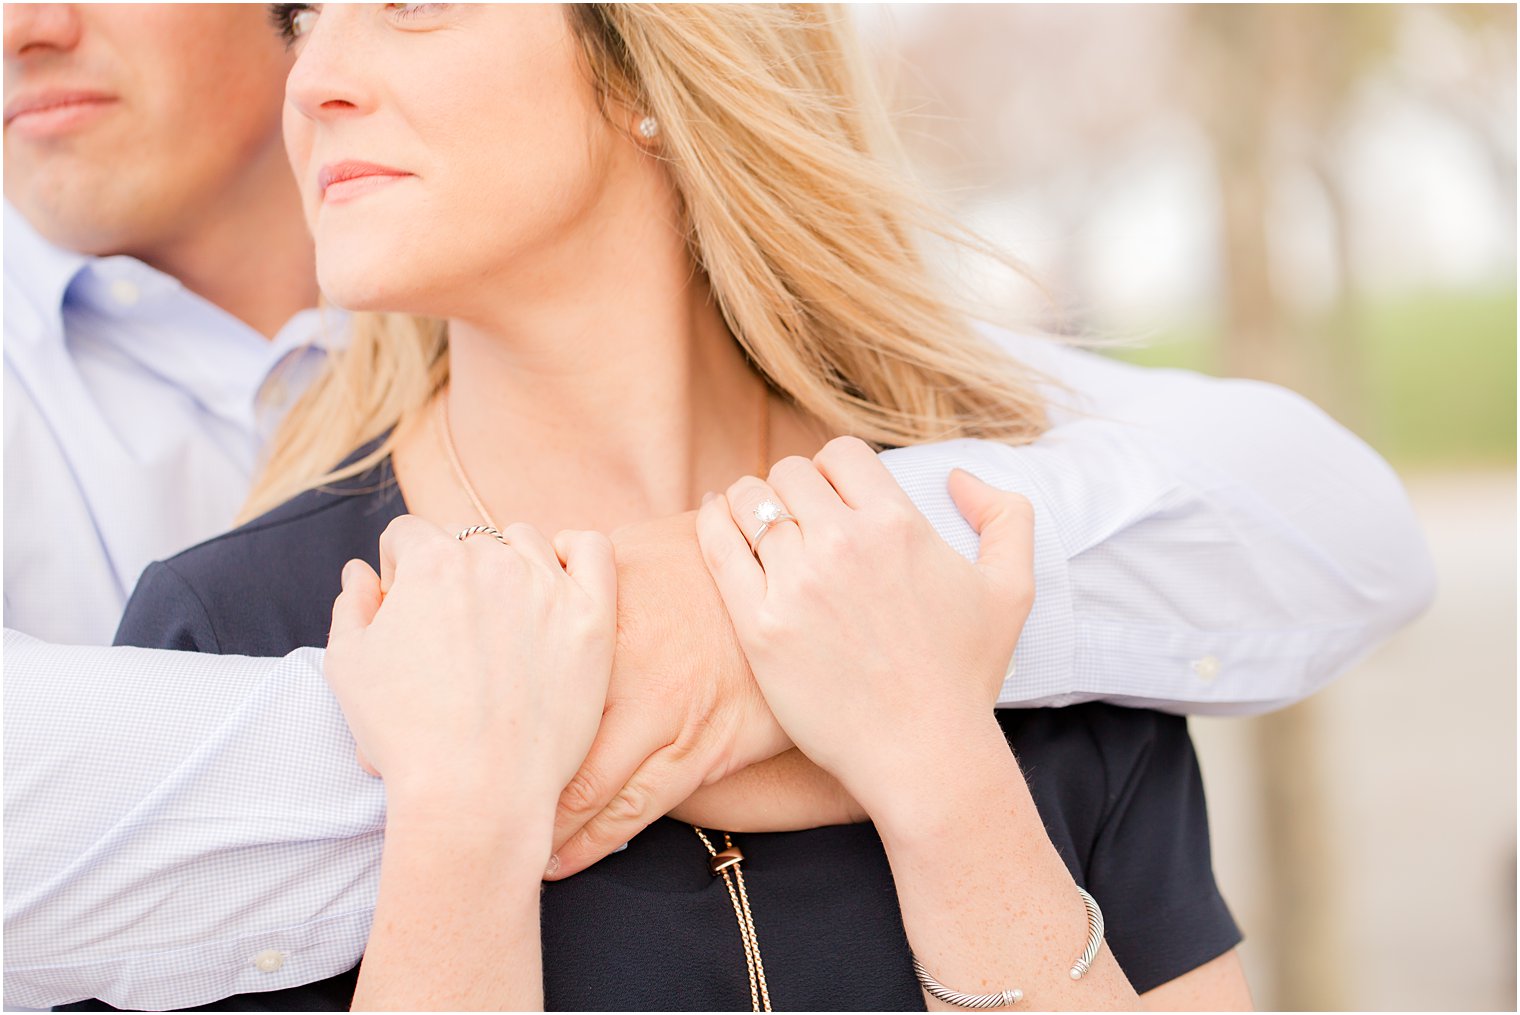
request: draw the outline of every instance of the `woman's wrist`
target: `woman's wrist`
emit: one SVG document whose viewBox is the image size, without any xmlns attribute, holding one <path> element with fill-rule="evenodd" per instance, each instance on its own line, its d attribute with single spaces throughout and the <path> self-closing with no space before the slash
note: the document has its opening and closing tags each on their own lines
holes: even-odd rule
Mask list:
<svg viewBox="0 0 1520 1015">
<path fill-rule="evenodd" d="M 393 783 L 387 779 L 387 837 L 399 831 L 418 831 L 436 838 L 448 836 L 464 844 L 475 844 L 494 849 L 508 842 L 531 853 L 542 852 L 541 862 L 547 862 L 551 850 L 556 796 L 530 790 L 501 781 L 421 779 Z"/>
<path fill-rule="evenodd" d="M 1027 814 L 1036 827 L 1040 824 L 1025 780 L 1000 727 L 989 713 L 988 721 L 943 742 L 896 768 L 900 774 L 894 784 L 869 791 L 861 801 L 883 838 L 905 844 L 923 842 L 938 846 L 960 834 L 968 814 L 999 808 Z"/>
</svg>

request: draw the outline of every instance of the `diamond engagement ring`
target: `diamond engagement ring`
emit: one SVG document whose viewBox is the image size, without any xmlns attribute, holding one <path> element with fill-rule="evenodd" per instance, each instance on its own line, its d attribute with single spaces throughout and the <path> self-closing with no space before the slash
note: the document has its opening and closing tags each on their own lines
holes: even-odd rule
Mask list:
<svg viewBox="0 0 1520 1015">
<path fill-rule="evenodd" d="M 752 551 L 758 560 L 758 549 L 760 542 L 773 525 L 785 521 L 790 521 L 800 526 L 798 519 L 786 511 L 781 504 L 774 500 L 767 498 L 759 503 L 753 510 L 754 517 L 762 523 L 750 540 Z"/>
</svg>

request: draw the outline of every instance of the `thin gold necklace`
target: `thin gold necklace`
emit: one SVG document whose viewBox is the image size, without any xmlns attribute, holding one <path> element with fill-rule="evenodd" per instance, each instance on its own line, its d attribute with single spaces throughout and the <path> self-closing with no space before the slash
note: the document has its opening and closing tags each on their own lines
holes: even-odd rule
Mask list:
<svg viewBox="0 0 1520 1015">
<path fill-rule="evenodd" d="M 748 971 L 753 1012 L 772 1012 L 765 974 L 758 944 L 758 938 L 749 906 L 745 883 L 740 865 L 744 858 L 743 854 L 733 843 L 729 833 L 724 834 L 725 849 L 721 852 L 716 849 L 701 827 L 692 827 L 710 854 L 709 867 L 711 875 L 723 877 L 737 918 Z"/>
<path fill-rule="evenodd" d="M 435 399 L 436 426 L 445 455 L 456 480 L 484 523 L 500 531 L 501 527 L 496 524 L 463 467 L 452 433 L 447 407 L 447 389 Z M 768 387 L 762 380 L 759 419 L 759 464 L 755 475 L 763 477 L 768 471 L 770 463 L 769 436 L 769 396 Z"/>
<path fill-rule="evenodd" d="M 446 389 L 436 400 L 436 408 L 435 412 L 438 432 L 448 461 L 455 478 L 467 496 L 475 510 L 487 525 L 500 531 L 471 482 L 460 461 L 452 434 L 447 409 Z"/>
<path fill-rule="evenodd" d="M 741 866 L 744 856 L 728 834 L 724 834 L 725 849 L 719 852 L 701 827 L 691 826 L 709 853 L 709 874 L 723 877 L 735 913 L 748 971 L 753 1012 L 772 1011 L 757 935 L 749 904 Z M 456 479 L 484 523 L 500 531 L 464 469 L 453 439 L 447 408 L 447 391 L 436 399 L 437 427 L 447 460 Z M 769 470 L 769 388 L 762 380 L 760 401 L 759 464 L 756 475 L 764 476 Z"/>
</svg>

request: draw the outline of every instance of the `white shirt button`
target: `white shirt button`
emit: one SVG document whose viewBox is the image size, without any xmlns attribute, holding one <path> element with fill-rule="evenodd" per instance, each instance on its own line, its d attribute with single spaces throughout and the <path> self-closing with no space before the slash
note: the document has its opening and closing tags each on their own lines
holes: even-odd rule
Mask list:
<svg viewBox="0 0 1520 1015">
<path fill-rule="evenodd" d="M 1217 657 L 1210 655 L 1193 661 L 1191 666 L 1197 677 L 1204 682 L 1212 682 L 1218 675 L 1220 668 L 1220 662 Z"/>
<path fill-rule="evenodd" d="M 120 305 L 128 307 L 133 306 L 138 303 L 141 294 L 138 286 L 129 280 L 123 279 L 118 279 L 111 282 L 109 288 L 111 295 Z"/>
<path fill-rule="evenodd" d="M 266 950 L 254 957 L 254 965 L 260 972 L 271 973 L 279 971 L 283 967 L 284 956 L 281 952 L 274 950 Z"/>
</svg>

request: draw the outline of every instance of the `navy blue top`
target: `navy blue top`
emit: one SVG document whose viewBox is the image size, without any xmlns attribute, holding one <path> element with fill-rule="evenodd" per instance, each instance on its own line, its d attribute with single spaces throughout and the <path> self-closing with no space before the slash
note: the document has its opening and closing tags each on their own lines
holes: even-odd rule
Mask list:
<svg viewBox="0 0 1520 1015">
<path fill-rule="evenodd" d="M 1076 881 L 1093 894 L 1106 914 L 1106 943 L 1138 992 L 1150 990 L 1226 952 L 1242 939 L 1213 879 L 1204 795 L 1185 718 L 1095 703 L 1056 709 L 1000 709 L 998 719 L 1019 760 L 1051 839 Z M 689 825 L 663 817 L 627 847 L 573 878 L 544 885 L 542 912 L 546 1005 L 552 1010 L 742 1010 L 750 1007 L 747 971 L 733 907 L 722 880 L 708 874 L 707 852 Z M 356 556 L 377 565 L 379 534 L 406 507 L 387 460 L 370 473 L 329 488 L 305 493 L 258 519 L 146 570 L 117 632 L 117 644 L 267 656 L 324 644 L 342 563 Z M 736 834 L 773 1006 L 778 1010 L 922 1010 L 888 861 L 871 823 L 787 833 Z M 340 1010 L 350 1006 L 356 971 L 302 987 L 236 996 L 206 1008 L 228 1010 Z M 82 1002 L 69 1008 L 105 1008 L 100 1002 Z M 1072 959 L 1084 942 L 1071 941 Z"/>
</svg>

